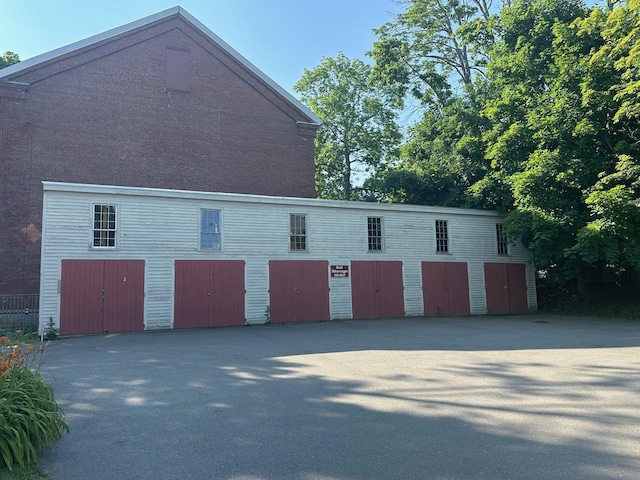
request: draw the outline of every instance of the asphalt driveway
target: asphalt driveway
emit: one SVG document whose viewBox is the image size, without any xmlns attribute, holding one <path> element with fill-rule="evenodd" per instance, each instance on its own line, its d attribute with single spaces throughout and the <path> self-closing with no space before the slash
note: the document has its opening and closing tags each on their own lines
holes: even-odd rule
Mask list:
<svg viewBox="0 0 640 480">
<path fill-rule="evenodd" d="M 50 345 L 42 369 L 66 415 L 72 431 L 39 456 L 42 466 L 55 480 L 82 479 L 370 480 L 375 479 L 640 479 L 640 321 L 537 316 L 352 321 L 119 334 L 58 339 Z"/>
</svg>

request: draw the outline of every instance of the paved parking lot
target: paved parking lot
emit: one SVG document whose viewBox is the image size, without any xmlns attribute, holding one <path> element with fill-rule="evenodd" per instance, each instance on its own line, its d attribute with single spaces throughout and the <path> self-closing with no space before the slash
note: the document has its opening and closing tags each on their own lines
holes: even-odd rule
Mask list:
<svg viewBox="0 0 640 480">
<path fill-rule="evenodd" d="M 41 453 L 41 464 L 55 480 L 86 479 L 368 480 L 375 479 L 640 479 L 640 321 L 535 316 L 347 321 L 279 326 L 230 327 L 217 329 L 119 334 L 58 339 L 50 345 L 42 369 L 65 412 L 72 431 L 54 444 L 54 451 Z"/>
</svg>

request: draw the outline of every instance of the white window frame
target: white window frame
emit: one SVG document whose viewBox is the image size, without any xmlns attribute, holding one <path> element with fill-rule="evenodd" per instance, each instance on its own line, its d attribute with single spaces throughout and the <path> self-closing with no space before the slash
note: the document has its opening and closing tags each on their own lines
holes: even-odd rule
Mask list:
<svg viewBox="0 0 640 480">
<path fill-rule="evenodd" d="M 450 230 L 449 225 L 449 221 L 444 219 L 435 219 L 434 225 L 435 237 L 435 252 L 438 254 L 447 254 L 451 253 L 451 245 L 449 232 Z M 442 227 L 444 227 L 444 238 L 442 238 Z"/>
<path fill-rule="evenodd" d="M 309 250 L 309 239 L 308 232 L 309 230 L 308 213 L 293 212 L 289 212 L 289 251 L 297 253 L 308 252 Z M 296 231 L 296 228 L 300 226 L 299 224 L 293 224 L 294 219 L 301 218 L 303 219 L 303 233 Z M 301 245 L 305 248 L 296 248 Z"/>
<path fill-rule="evenodd" d="M 367 252 L 373 253 L 384 252 L 385 247 L 384 236 L 384 217 L 376 215 L 367 215 L 367 228 L 366 232 L 367 246 Z M 370 219 L 379 219 L 379 236 L 371 236 Z M 374 245 L 378 244 L 380 248 L 370 248 Z M 375 241 L 379 238 L 379 242 Z"/>
<path fill-rule="evenodd" d="M 92 249 L 117 249 L 119 246 L 119 224 L 120 208 L 117 203 L 113 203 L 93 202 L 91 205 L 91 235 L 90 244 Z M 107 217 L 107 228 L 96 228 L 96 215 L 104 215 L 105 212 L 97 212 L 96 207 L 105 207 L 114 209 L 113 215 L 114 215 L 113 227 L 111 229 L 109 220 Z M 113 241 L 113 245 L 96 245 L 96 240 L 98 240 L 102 243 L 105 239 L 108 244 L 110 239 Z M 96 233 L 101 232 L 100 236 L 96 239 Z M 102 238 L 105 233 L 107 234 L 106 238 Z M 99 222 L 105 222 L 102 218 Z M 107 215 L 111 214 L 107 211 Z M 113 235 L 109 235 L 112 231 Z"/>
<path fill-rule="evenodd" d="M 504 230 L 504 223 L 496 223 L 496 234 L 497 254 L 500 256 L 509 256 L 509 244 L 507 236 Z"/>
<path fill-rule="evenodd" d="M 217 208 L 212 208 L 202 207 L 199 209 L 198 228 L 198 235 L 199 249 L 202 251 L 213 252 L 222 251 L 223 214 L 221 209 Z M 204 218 L 205 212 L 218 212 L 218 223 L 209 223 L 206 228 L 211 227 L 211 231 L 205 231 Z M 211 235 L 215 237 L 217 234 L 218 243 L 214 241 L 212 246 L 203 246 L 203 235 Z"/>
</svg>

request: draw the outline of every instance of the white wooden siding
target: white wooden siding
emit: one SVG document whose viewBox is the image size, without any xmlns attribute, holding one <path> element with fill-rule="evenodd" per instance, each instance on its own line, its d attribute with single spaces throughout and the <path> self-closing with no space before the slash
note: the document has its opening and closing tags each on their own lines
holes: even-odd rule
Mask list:
<svg viewBox="0 0 640 480">
<path fill-rule="evenodd" d="M 182 259 L 237 259 L 245 261 L 246 319 L 248 323 L 263 323 L 269 299 L 268 260 L 291 259 L 326 260 L 331 265 L 349 265 L 352 260 L 398 260 L 403 262 L 406 315 L 423 315 L 421 261 L 455 261 L 468 263 L 471 314 L 486 314 L 483 264 L 487 262 L 526 263 L 529 309 L 537 309 L 534 269 L 530 252 L 519 244 L 510 246 L 510 256 L 498 256 L 495 225 L 504 218 L 494 212 L 446 208 L 244 195 L 44 182 L 41 284 L 41 326 L 51 316 L 56 323 L 59 318 L 59 285 L 61 259 L 142 259 L 146 261 L 145 294 L 145 329 L 169 328 L 173 327 L 174 285 L 174 261 Z M 113 249 L 96 249 L 91 247 L 92 235 L 91 208 L 94 203 L 118 204 L 117 248 Z M 200 211 L 204 208 L 221 210 L 222 250 L 200 250 Z M 351 318 L 351 278 L 330 278 L 330 315 L 332 319 Z M 289 213 L 307 213 L 307 251 L 289 251 Z M 369 252 L 367 246 L 367 216 L 383 217 L 383 251 Z M 448 220 L 450 253 L 435 253 L 435 219 Z"/>
</svg>

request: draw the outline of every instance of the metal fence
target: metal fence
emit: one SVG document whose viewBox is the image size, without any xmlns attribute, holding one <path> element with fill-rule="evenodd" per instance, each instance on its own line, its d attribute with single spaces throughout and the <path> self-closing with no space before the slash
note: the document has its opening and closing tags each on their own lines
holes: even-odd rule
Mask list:
<svg viewBox="0 0 640 480">
<path fill-rule="evenodd" d="M 39 294 L 24 294 L 22 295 L 0 295 L 0 331 L 6 331 L 18 329 L 23 329 L 35 332 L 38 328 L 39 306 Z"/>
</svg>

